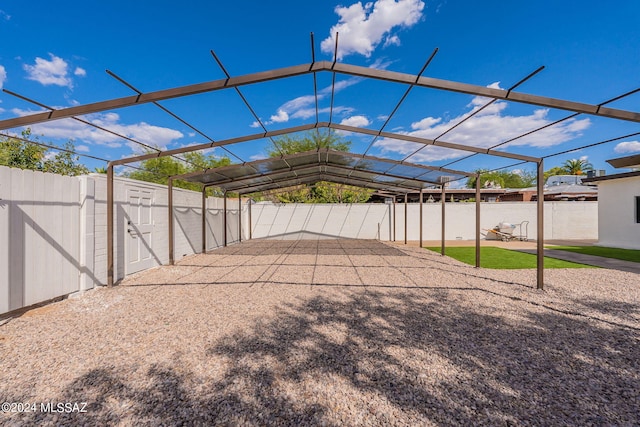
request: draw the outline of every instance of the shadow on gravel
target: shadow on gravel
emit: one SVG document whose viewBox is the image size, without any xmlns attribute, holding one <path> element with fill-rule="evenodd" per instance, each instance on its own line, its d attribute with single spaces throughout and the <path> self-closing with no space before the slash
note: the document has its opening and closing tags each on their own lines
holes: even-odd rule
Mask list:
<svg viewBox="0 0 640 427">
<path fill-rule="evenodd" d="M 622 327 L 616 328 L 546 310 L 531 313 L 518 324 L 505 323 L 501 318 L 463 310 L 452 310 L 446 292 L 438 291 L 428 299 L 416 293 L 386 294 L 377 293 L 353 294 L 347 302 L 341 302 L 319 297 L 282 315 L 277 322 L 257 327 L 253 336 L 232 336 L 210 350 L 212 355 L 229 357 L 236 361 L 235 381 L 250 381 L 254 374 L 252 364 L 257 360 L 275 358 L 282 379 L 295 383 L 309 376 L 319 379 L 331 375 L 344 379 L 359 392 L 382 396 L 403 413 L 419 414 L 422 419 L 441 424 L 555 424 L 566 425 L 639 424 L 640 420 L 636 405 L 640 398 L 640 349 L 638 332 Z M 434 371 L 429 363 L 434 357 L 443 361 L 437 369 L 451 368 L 449 373 Z M 339 342 L 330 334 L 331 330 L 348 330 Z M 381 425 L 394 421 L 383 414 L 374 416 Z M 408 418 L 399 422 L 414 423 L 419 420 Z"/>
<path fill-rule="evenodd" d="M 517 322 L 471 310 L 456 303 L 460 295 L 441 290 L 419 291 L 393 291 L 345 292 L 337 296 L 321 296 L 281 309 L 274 321 L 257 323 L 250 334 L 229 335 L 210 347 L 202 357 L 228 363 L 222 379 L 193 387 L 195 370 L 183 375 L 179 366 L 149 368 L 147 384 L 133 387 L 114 369 L 93 371 L 75 380 L 63 398 L 68 401 L 94 399 L 84 417 L 60 417 L 59 424 L 74 420 L 89 425 L 128 423 L 139 425 L 219 424 L 242 425 L 291 425 L 361 423 L 367 424 L 506 425 L 520 424 L 551 425 L 640 425 L 637 407 L 640 397 L 640 338 L 637 331 L 539 308 L 529 311 L 523 309 Z M 342 402 L 350 408 L 351 413 L 332 407 Z M 35 414 L 31 421 L 48 421 L 43 414 Z"/>
</svg>

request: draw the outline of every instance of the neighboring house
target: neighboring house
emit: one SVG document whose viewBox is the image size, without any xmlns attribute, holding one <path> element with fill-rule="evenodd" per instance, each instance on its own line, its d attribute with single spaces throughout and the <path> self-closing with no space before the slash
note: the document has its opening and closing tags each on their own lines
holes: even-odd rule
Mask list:
<svg viewBox="0 0 640 427">
<path fill-rule="evenodd" d="M 465 202 L 475 200 L 475 189 L 461 188 L 447 188 L 445 202 Z M 481 191 L 481 201 L 486 202 L 498 202 L 506 190 L 499 188 L 483 188 Z M 441 189 L 426 189 L 423 191 L 424 203 L 440 203 L 442 194 Z M 387 200 L 393 198 L 393 194 L 380 191 L 373 193 L 369 203 L 383 203 Z M 408 194 L 408 203 L 419 203 L 419 192 L 412 192 Z M 400 203 L 404 201 L 404 196 L 397 196 L 396 201 Z"/>
<path fill-rule="evenodd" d="M 586 177 L 577 175 L 558 175 L 554 176 L 550 176 L 544 186 L 544 201 L 598 201 L 598 190 L 595 186 L 583 184 L 584 179 L 586 183 Z M 500 199 L 500 201 L 533 201 L 537 200 L 537 187 L 529 187 L 531 188 L 512 189 L 505 193 Z"/>
<path fill-rule="evenodd" d="M 603 246 L 633 249 L 640 249 L 640 170 L 631 170 L 633 171 L 585 179 L 585 182 L 597 184 L 599 190 L 598 219 L 599 240 L 598 244 Z M 640 168 L 640 154 L 623 158 L 608 160 L 609 163 L 617 167 L 634 168 Z"/>
<path fill-rule="evenodd" d="M 586 176 L 572 175 L 556 175 L 548 178 L 544 188 L 544 201 L 598 201 L 598 188 L 594 185 L 586 184 Z M 481 202 L 529 202 L 537 200 L 537 187 L 506 189 L 491 186 L 481 189 Z M 475 189 L 461 188 L 446 188 L 446 202 L 463 202 L 475 200 Z M 424 202 L 441 202 L 441 189 L 424 189 Z M 370 203 L 383 202 L 393 195 L 378 191 L 371 196 Z M 413 192 L 408 194 L 408 202 L 413 203 L 419 202 L 419 193 Z M 398 196 L 396 200 L 402 203 L 404 197 Z"/>
</svg>

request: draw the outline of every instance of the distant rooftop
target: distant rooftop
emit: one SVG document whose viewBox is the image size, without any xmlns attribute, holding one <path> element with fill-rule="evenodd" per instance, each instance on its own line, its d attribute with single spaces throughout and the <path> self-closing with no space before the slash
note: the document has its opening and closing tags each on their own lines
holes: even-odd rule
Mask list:
<svg viewBox="0 0 640 427">
<path fill-rule="evenodd" d="M 607 160 L 607 163 L 616 168 L 640 168 L 640 154 L 637 154 L 629 156 L 613 159 Z"/>
<path fill-rule="evenodd" d="M 596 183 L 600 181 L 603 181 L 619 179 L 630 178 L 640 176 L 640 171 L 632 171 L 630 172 L 622 173 L 605 176 L 586 179 L 585 178 L 585 182 L 592 182 Z"/>
<path fill-rule="evenodd" d="M 548 178 L 545 184 L 547 186 L 574 185 L 579 185 L 582 183 L 582 179 L 587 177 L 586 176 L 576 175 L 556 175 L 548 177 Z"/>
</svg>

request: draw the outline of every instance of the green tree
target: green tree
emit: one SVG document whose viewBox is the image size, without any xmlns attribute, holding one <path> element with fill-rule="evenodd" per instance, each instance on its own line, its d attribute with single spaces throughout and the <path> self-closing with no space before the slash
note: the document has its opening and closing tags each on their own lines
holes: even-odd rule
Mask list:
<svg viewBox="0 0 640 427">
<path fill-rule="evenodd" d="M 148 159 L 141 162 L 137 169 L 124 174 L 129 178 L 149 182 L 167 185 L 169 176 L 184 174 L 188 172 L 186 164 L 173 157 L 166 156 Z M 175 185 L 184 184 L 183 182 L 176 182 Z"/>
<path fill-rule="evenodd" d="M 24 140 L 8 137 L 0 137 L 0 165 L 23 169 L 43 171 L 43 163 L 48 150 L 47 148 L 24 141 L 25 140 L 32 140 L 37 142 L 37 137 L 32 137 L 30 129 L 22 130 L 22 137 Z"/>
<path fill-rule="evenodd" d="M 22 131 L 22 139 L 7 137 L 0 138 L 0 165 L 18 168 L 54 173 L 64 175 L 75 176 L 90 173 L 87 167 L 79 162 L 79 157 L 76 153 L 74 144 L 71 140 L 65 143 L 63 150 L 55 150 L 55 155 L 51 156 L 52 151 L 43 146 L 38 145 L 39 141 L 37 136 L 32 135 L 30 128 Z"/>
<path fill-rule="evenodd" d="M 567 175 L 581 175 L 588 171 L 593 170 L 593 165 L 584 159 L 569 159 L 564 162 L 562 166 Z"/>
<path fill-rule="evenodd" d="M 345 141 L 340 135 L 327 131 L 318 130 L 308 132 L 302 135 L 296 134 L 287 135 L 274 139 L 276 145 L 267 151 L 270 157 L 277 157 L 283 154 L 291 154 L 313 150 L 321 148 L 328 148 L 339 151 L 348 151 L 351 145 L 351 141 Z"/>
<path fill-rule="evenodd" d="M 142 162 L 137 169 L 125 174 L 128 178 L 144 181 L 167 185 L 169 176 L 181 175 L 186 173 L 229 165 L 231 163 L 228 157 L 219 158 L 199 152 L 190 152 L 183 155 L 184 160 L 169 156 L 159 157 L 148 159 Z M 200 191 L 201 185 L 196 183 L 180 180 L 175 180 L 172 184 L 176 187 L 183 188 L 195 191 Z M 215 189 L 210 189 L 209 194 L 215 193 Z"/>
<path fill-rule="evenodd" d="M 62 175 L 73 176 L 88 174 L 90 170 L 84 165 L 79 162 L 79 156 L 75 152 L 75 147 L 72 141 L 68 141 L 64 147 L 65 151 L 60 151 L 51 158 L 46 159 L 43 163 L 43 171 Z"/>
<path fill-rule="evenodd" d="M 564 167 L 556 166 L 544 172 L 544 177 L 545 183 L 549 177 L 559 175 L 564 175 L 567 173 Z"/>
<path fill-rule="evenodd" d="M 480 168 L 479 170 L 474 171 L 480 174 L 481 186 L 486 187 L 490 183 L 497 187 L 498 186 L 502 188 L 525 188 L 533 186 L 536 181 L 536 175 L 531 171 L 510 171 L 506 170 L 494 171 L 489 172 Z M 470 177 L 467 181 L 466 187 L 475 189 L 476 181 L 475 177 Z"/>
<path fill-rule="evenodd" d="M 292 190 L 274 195 L 265 195 L 265 199 L 287 203 L 365 203 L 371 196 L 373 190 L 347 185 L 321 181 L 311 185 L 299 186 Z M 284 154 L 291 154 L 324 148 L 328 148 L 338 151 L 348 151 L 351 145 L 351 141 L 346 141 L 334 132 L 316 130 L 300 135 L 287 135 L 274 140 L 277 146 L 267 151 L 270 157 L 278 157 Z"/>
</svg>

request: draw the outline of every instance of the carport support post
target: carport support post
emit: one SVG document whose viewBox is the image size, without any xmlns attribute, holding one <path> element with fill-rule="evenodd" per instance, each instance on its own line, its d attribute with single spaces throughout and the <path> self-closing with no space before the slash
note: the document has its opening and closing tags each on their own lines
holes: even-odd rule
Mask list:
<svg viewBox="0 0 640 427">
<path fill-rule="evenodd" d="M 420 217 L 419 226 L 419 245 L 421 249 L 423 246 L 423 190 L 421 187 L 419 197 L 420 197 L 419 212 Z"/>
<path fill-rule="evenodd" d="M 168 240 L 169 262 L 170 265 L 174 265 L 174 229 L 173 206 L 173 178 L 169 176 L 168 183 Z"/>
<path fill-rule="evenodd" d="M 201 229 L 202 237 L 202 253 L 206 253 L 206 198 L 207 200 L 206 191 L 207 186 L 203 186 L 202 189 L 202 221 L 201 219 L 202 225 L 202 231 Z"/>
<path fill-rule="evenodd" d="M 476 175 L 475 198 L 475 217 L 475 245 L 476 245 L 475 249 L 476 253 L 475 256 L 476 260 L 475 267 L 478 268 L 480 267 L 480 204 L 481 198 L 480 183 L 480 174 Z"/>
<path fill-rule="evenodd" d="M 239 192 L 238 197 L 238 241 L 241 242 L 242 240 L 242 222 L 241 218 L 242 210 L 242 202 L 241 195 Z"/>
<path fill-rule="evenodd" d="M 544 286 L 544 174 L 543 159 L 540 159 L 537 166 L 537 244 L 537 289 L 543 290 Z"/>
<path fill-rule="evenodd" d="M 114 283 L 114 225 L 113 227 L 114 219 L 114 166 L 112 162 L 109 162 L 107 166 L 107 286 L 112 287 Z"/>
<path fill-rule="evenodd" d="M 407 239 L 408 221 L 407 214 L 408 210 L 407 197 L 407 193 L 405 193 L 404 198 L 404 242 L 405 246 L 407 243 Z"/>
<path fill-rule="evenodd" d="M 227 245 L 227 194 L 226 190 L 223 194 L 223 246 L 226 247 Z"/>
<path fill-rule="evenodd" d="M 393 199 L 393 240 L 395 243 L 396 239 L 396 197 L 394 194 Z"/>
<path fill-rule="evenodd" d="M 250 241 L 252 238 L 252 221 L 251 210 L 252 200 L 253 199 L 249 198 L 248 203 L 248 224 L 249 235 L 248 237 Z"/>
<path fill-rule="evenodd" d="M 441 255 L 444 256 L 445 254 L 445 210 L 446 212 L 445 206 L 446 192 L 445 183 L 443 183 L 441 187 Z"/>
</svg>

